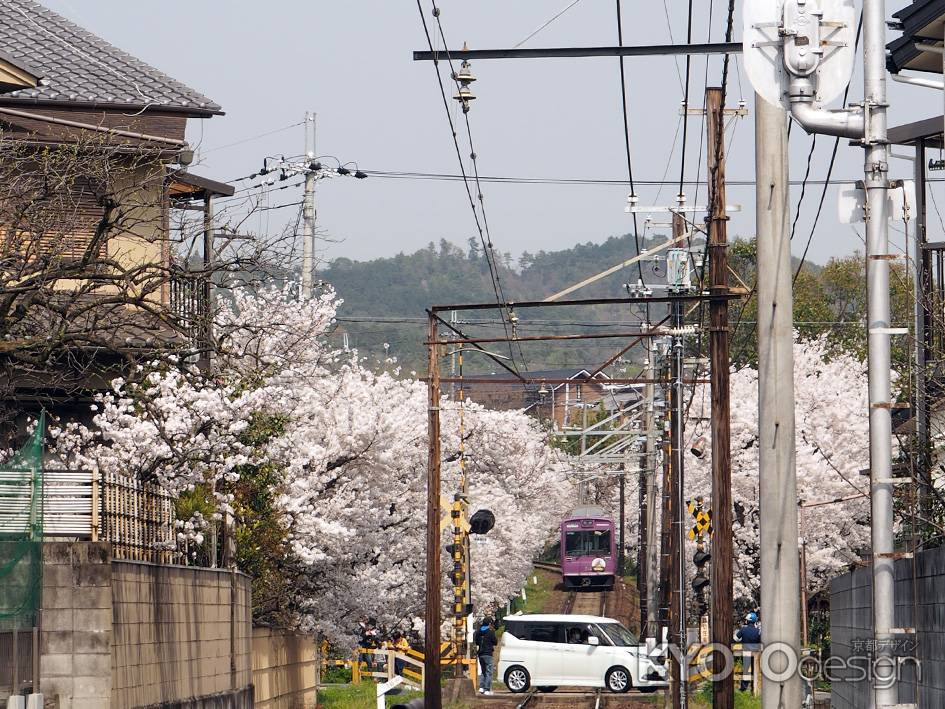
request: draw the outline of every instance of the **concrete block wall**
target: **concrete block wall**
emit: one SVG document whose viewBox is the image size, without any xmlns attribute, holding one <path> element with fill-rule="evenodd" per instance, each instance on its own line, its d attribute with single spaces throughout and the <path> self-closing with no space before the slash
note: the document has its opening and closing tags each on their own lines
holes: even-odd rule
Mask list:
<svg viewBox="0 0 945 709">
<path fill-rule="evenodd" d="M 180 706 L 176 701 L 244 694 L 252 683 L 251 591 L 248 576 L 224 570 L 177 567 L 136 562 L 114 561 L 112 565 L 113 619 L 111 709 L 122 707 Z"/>
<path fill-rule="evenodd" d="M 39 689 L 50 709 L 98 709 L 108 706 L 112 690 L 111 679 L 112 599 L 110 552 L 107 543 L 57 543 L 43 544 L 43 575 L 41 625 L 39 641 Z"/>
<path fill-rule="evenodd" d="M 945 593 L 945 547 L 918 553 L 914 574 L 911 560 L 905 559 L 895 562 L 896 581 L 895 586 L 896 601 L 895 622 L 896 627 L 916 627 L 914 639 L 904 635 L 896 638 L 911 644 L 914 640 L 915 648 L 902 647 L 896 653 L 901 656 L 915 656 L 921 664 L 921 677 L 917 676 L 912 662 L 903 663 L 898 702 L 903 703 L 917 702 L 920 707 L 945 707 Z M 872 638 L 872 580 L 870 568 L 863 568 L 833 579 L 830 586 L 831 654 L 846 660 L 855 655 L 864 655 L 865 644 Z M 836 709 L 859 709 L 870 705 L 870 684 L 865 681 L 843 681 L 831 683 L 831 708 Z"/>
<path fill-rule="evenodd" d="M 109 543 L 57 542 L 45 543 L 39 643 L 39 691 L 43 693 L 47 709 L 253 709 L 251 594 L 250 580 L 244 573 L 112 560 Z"/>
<path fill-rule="evenodd" d="M 260 709 L 307 709 L 315 705 L 319 666 L 316 643 L 313 637 L 297 635 L 261 627 L 253 629 L 253 677 L 255 708 Z"/>
</svg>

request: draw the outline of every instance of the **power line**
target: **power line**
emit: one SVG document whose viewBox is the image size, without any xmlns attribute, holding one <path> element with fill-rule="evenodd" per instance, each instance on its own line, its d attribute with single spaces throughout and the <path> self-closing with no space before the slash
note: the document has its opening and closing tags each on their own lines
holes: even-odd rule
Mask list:
<svg viewBox="0 0 945 709">
<path fill-rule="evenodd" d="M 682 109 L 684 118 L 683 121 L 683 130 L 680 166 L 679 187 L 678 192 L 680 196 L 683 194 L 683 184 L 685 176 L 685 168 L 687 144 L 688 124 L 686 118 L 688 114 L 691 64 L 691 56 L 687 54 L 686 61 L 683 104 Z M 689 0 L 688 5 L 687 43 L 692 44 L 693 0 Z"/>
<path fill-rule="evenodd" d="M 624 142 L 628 176 L 631 197 L 635 197 L 635 192 L 633 172 L 628 111 L 627 91 L 625 74 L 624 57 L 619 56 L 619 66 Z M 619 46 L 623 46 L 622 13 L 621 0 L 616 0 L 617 25 Z M 636 253 L 640 255 L 640 243 L 637 212 L 633 212 L 633 231 Z M 645 285 L 642 268 L 642 261 L 637 261 L 638 277 L 641 283 Z"/>
<path fill-rule="evenodd" d="M 437 58 L 433 62 L 443 104 L 447 117 L 458 162 L 474 219 L 490 272 L 490 276 L 498 305 L 507 302 L 503 296 L 491 238 L 485 216 L 484 202 L 478 175 L 476 158 L 468 116 L 468 112 L 464 112 L 466 126 L 470 147 L 470 156 L 474 169 L 474 174 L 480 206 L 480 210 L 477 210 L 461 153 L 458 136 L 449 105 Z M 435 0 L 431 0 L 433 14 L 437 24 L 444 51 L 455 83 L 459 86 L 440 19 L 440 11 L 436 4 Z M 427 43 L 432 53 L 436 53 L 421 2 L 417 0 L 417 5 Z M 513 367 L 515 367 L 508 326 L 504 325 L 509 344 L 509 349 Z M 483 217 L 481 222 L 478 214 L 482 211 Z"/>
<path fill-rule="evenodd" d="M 826 195 L 827 188 L 834 166 L 839 146 L 840 138 L 836 137 L 827 171 L 824 189 L 821 194 L 814 220 L 799 264 L 793 279 L 795 283 L 805 262 L 823 207 Z M 859 45 L 862 28 L 862 12 L 861 12 L 857 28 L 854 51 L 856 51 Z M 844 92 L 843 105 L 846 105 L 847 100 L 850 89 L 849 82 Z M 798 206 L 798 215 L 800 211 L 800 203 Z M 791 237 L 793 238 L 794 232 L 793 227 Z M 810 154 L 807 159 L 810 160 Z M 795 226 L 797 221 L 795 217 Z"/>
<path fill-rule="evenodd" d="M 628 179 L 610 178 L 571 178 L 480 175 L 479 180 L 484 183 L 509 184 L 536 184 L 606 186 L 630 186 Z M 382 179 L 394 179 L 444 181 L 460 181 L 464 179 L 462 174 L 414 171 L 373 170 L 364 169 L 365 174 Z M 806 184 L 832 186 L 851 185 L 856 183 L 859 178 L 839 178 L 834 180 L 826 180 L 820 179 L 808 180 Z M 675 186 L 679 184 L 678 180 L 656 179 L 635 179 L 633 185 L 638 186 Z M 726 187 L 755 187 L 755 181 L 751 179 L 726 179 Z M 708 183 L 704 180 L 684 180 L 683 185 L 694 186 L 703 186 Z M 790 180 L 791 185 L 803 185 L 802 179 Z M 930 178 L 929 181 L 945 181 L 945 178 Z"/>
<path fill-rule="evenodd" d="M 301 121 L 286 126 L 245 138 L 226 144 L 199 151 L 202 155 L 251 142 L 271 135 L 277 134 L 301 125 L 305 122 Z"/>
<path fill-rule="evenodd" d="M 531 39 L 580 2 L 582 0 L 573 0 L 573 1 L 541 25 L 522 40 L 513 46 L 513 48 L 518 48 Z"/>
</svg>

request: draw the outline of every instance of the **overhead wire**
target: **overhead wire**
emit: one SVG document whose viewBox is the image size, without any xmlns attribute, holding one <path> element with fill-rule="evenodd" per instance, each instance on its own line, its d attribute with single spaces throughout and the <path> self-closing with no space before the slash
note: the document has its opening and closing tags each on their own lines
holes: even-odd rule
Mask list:
<svg viewBox="0 0 945 709">
<path fill-rule="evenodd" d="M 476 209 L 476 204 L 461 152 L 457 130 L 450 108 L 439 66 L 438 51 L 435 47 L 426 18 L 421 0 L 416 0 L 418 10 L 429 49 L 434 53 L 433 63 L 443 105 L 450 128 L 452 139 L 464 184 L 480 240 L 482 244 L 498 306 L 501 310 L 506 302 L 503 296 L 491 238 L 485 218 L 483 198 L 478 176 L 478 167 L 474 168 L 474 177 L 480 202 L 480 209 Z M 443 45 L 443 51 L 449 63 L 452 77 L 456 76 L 451 57 L 439 17 L 441 13 L 434 0 L 430 0 Z M 470 157 L 474 166 L 476 166 L 475 150 L 472 141 L 471 130 L 468 117 L 465 113 L 467 133 L 470 141 Z M 509 329 L 509 323 L 503 322 L 503 328 L 506 333 L 513 368 L 516 368 L 511 343 L 512 338 Z M 507 313 L 510 322 L 512 313 Z M 480 220 L 480 210 L 484 219 Z"/>
<path fill-rule="evenodd" d="M 574 0 L 558 12 L 523 39 L 514 45 L 513 48 L 519 48 L 546 28 L 555 21 L 580 2 L 582 0 Z"/>
<path fill-rule="evenodd" d="M 636 197 L 634 181 L 632 158 L 630 143 L 630 131 L 629 124 L 627 90 L 625 73 L 624 56 L 619 56 L 619 68 L 624 141 L 627 168 L 631 197 Z M 621 0 L 616 0 L 616 5 L 618 40 L 618 45 L 623 47 L 623 33 Z M 634 240 L 637 254 L 641 254 L 637 212 L 632 212 Z M 641 284 L 645 285 L 641 261 L 637 261 L 638 277 Z"/>
</svg>

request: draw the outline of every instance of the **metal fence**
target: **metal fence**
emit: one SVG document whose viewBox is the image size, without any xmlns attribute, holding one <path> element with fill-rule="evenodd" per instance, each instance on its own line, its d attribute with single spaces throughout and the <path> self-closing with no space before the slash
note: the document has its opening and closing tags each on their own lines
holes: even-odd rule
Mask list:
<svg viewBox="0 0 945 709">
<path fill-rule="evenodd" d="M 35 663 L 38 659 L 38 628 L 0 629 L 0 700 L 5 704 L 8 696 L 33 692 L 33 678 L 37 671 Z"/>
</svg>

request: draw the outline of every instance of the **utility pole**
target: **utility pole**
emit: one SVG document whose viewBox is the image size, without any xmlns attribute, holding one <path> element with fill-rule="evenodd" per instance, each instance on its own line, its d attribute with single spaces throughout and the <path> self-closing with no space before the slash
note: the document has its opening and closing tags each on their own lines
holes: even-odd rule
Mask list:
<svg viewBox="0 0 945 709">
<path fill-rule="evenodd" d="M 809 642 L 808 619 L 807 576 L 806 545 L 806 539 L 802 537 L 801 540 L 800 563 L 800 595 L 801 645 L 804 646 Z"/>
<path fill-rule="evenodd" d="M 670 626 L 671 640 L 684 655 L 687 644 L 686 619 L 685 568 L 684 558 L 686 533 L 684 522 L 685 498 L 684 485 L 684 460 L 683 456 L 685 407 L 684 400 L 684 340 L 681 334 L 683 323 L 683 304 L 675 300 L 672 304 L 672 330 L 670 360 L 670 438 L 672 495 L 671 570 L 670 583 L 673 587 L 674 602 L 670 604 Z M 672 666 L 674 683 L 673 690 L 673 709 L 687 709 L 688 669 L 685 662 L 675 661 Z M 680 236 L 685 230 L 685 223 L 681 214 L 673 213 L 673 236 Z"/>
<path fill-rule="evenodd" d="M 314 257 L 315 210 L 315 194 L 316 172 L 310 168 L 305 171 L 303 205 L 303 248 L 301 281 L 303 297 L 308 298 L 312 296 Z M 315 157 L 315 144 L 316 114 L 306 111 L 304 124 L 305 136 L 305 161 L 312 161 Z"/>
<path fill-rule="evenodd" d="M 641 459 L 641 468 L 644 472 L 645 479 L 646 511 L 644 525 L 647 539 L 645 565 L 646 576 L 645 599 L 646 612 L 645 621 L 646 634 L 640 633 L 646 637 L 658 637 L 658 602 L 657 598 L 659 575 L 659 548 L 656 542 L 657 505 L 656 500 L 656 462 L 655 409 L 655 386 L 653 382 L 656 376 L 655 355 L 652 338 L 647 338 L 646 384 L 644 388 L 645 405 L 644 424 L 646 435 L 644 454 Z"/>
<path fill-rule="evenodd" d="M 889 187 L 888 173 L 886 72 L 885 63 L 885 2 L 881 0 L 864 0 L 862 15 L 864 43 L 864 182 L 866 194 L 866 225 L 869 418 L 873 595 L 873 630 L 876 649 L 876 676 L 889 676 L 890 682 L 873 682 L 873 700 L 877 709 L 897 704 L 898 691 L 895 680 L 896 668 L 893 652 L 894 633 L 904 631 L 894 627 L 895 592 L 893 519 L 892 440 L 891 411 L 893 404 L 891 389 L 889 259 L 895 257 L 889 253 L 887 196 Z"/>
<path fill-rule="evenodd" d="M 430 311 L 428 338 L 429 345 L 428 386 L 428 455 L 426 553 L 424 656 L 424 705 L 430 709 L 442 709 L 440 653 L 441 593 L 440 532 L 440 423 L 439 410 L 440 396 L 438 332 L 436 314 Z"/>
<path fill-rule="evenodd" d="M 757 247 L 759 434 L 761 609 L 765 643 L 780 643 L 792 649 L 800 658 L 798 567 L 798 520 L 795 457 L 795 429 L 793 365 L 793 307 L 789 212 L 789 170 L 787 146 L 787 117 L 784 110 L 767 102 L 756 93 L 755 103 L 756 219 Z M 782 682 L 765 681 L 762 686 L 763 707 L 800 706 L 802 688 L 800 678 L 793 676 Z"/>
<path fill-rule="evenodd" d="M 619 543 L 618 558 L 618 573 L 622 576 L 625 572 L 626 555 L 625 554 L 625 507 L 626 503 L 625 494 L 626 464 L 621 464 L 618 483 L 619 487 L 619 530 L 618 539 Z"/>
<path fill-rule="evenodd" d="M 707 161 L 709 188 L 709 219 L 708 252 L 710 272 L 710 325 L 709 341 L 711 376 L 712 521 L 713 527 L 711 562 L 712 603 L 711 608 L 711 640 L 714 645 L 730 647 L 733 637 L 732 520 L 729 379 L 730 358 L 729 349 L 727 229 L 725 177 L 725 164 L 723 87 L 711 87 L 706 90 L 705 105 L 707 128 Z M 729 673 L 713 683 L 713 709 L 731 709 L 735 706 L 733 676 Z M 721 667 L 723 658 L 715 654 L 715 667 Z"/>
<path fill-rule="evenodd" d="M 675 506 L 677 481 L 674 470 L 672 451 L 672 439 L 665 430 L 661 443 L 663 454 L 661 537 L 659 589 L 660 593 L 660 616 L 661 626 L 665 623 L 669 642 L 674 642 L 675 612 L 675 593 L 673 580 L 678 575 L 676 562 L 678 558 L 675 552 L 675 539 L 673 523 L 676 517 Z M 674 689 L 678 687 L 679 673 L 678 663 L 673 660 L 670 667 L 670 685 L 665 696 L 665 706 L 678 708 L 678 693 Z M 667 403 L 671 414 L 673 403 L 673 390 L 667 351 L 667 357 L 661 359 L 661 375 L 667 395 Z M 662 631 L 660 631 L 660 641 L 662 641 Z"/>
</svg>

